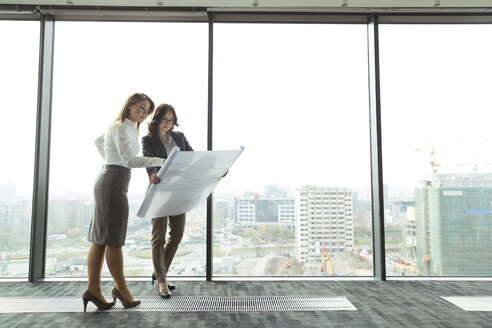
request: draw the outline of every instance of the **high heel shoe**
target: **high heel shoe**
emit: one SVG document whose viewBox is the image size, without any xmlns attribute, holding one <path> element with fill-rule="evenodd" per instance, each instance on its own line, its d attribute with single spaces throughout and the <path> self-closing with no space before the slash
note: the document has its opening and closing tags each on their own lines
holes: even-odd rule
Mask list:
<svg viewBox="0 0 492 328">
<path fill-rule="evenodd" d="M 169 283 L 168 284 L 168 288 L 171 292 L 171 290 L 175 290 L 176 289 L 176 285 Z M 156 279 L 155 273 L 152 273 L 152 285 L 154 285 L 154 282 Z"/>
<path fill-rule="evenodd" d="M 115 302 L 117 298 L 121 301 L 122 305 L 126 308 L 134 307 L 140 304 L 141 302 L 140 300 L 136 299 L 132 300 L 134 301 L 129 301 L 124 298 L 116 287 L 114 287 L 111 292 L 113 297 L 113 299 Z"/>
<path fill-rule="evenodd" d="M 172 295 L 170 290 L 169 290 L 166 292 L 161 292 L 159 286 L 159 282 L 157 285 L 157 288 L 159 296 L 165 299 L 167 299 L 171 297 Z"/>
<path fill-rule="evenodd" d="M 107 310 L 114 306 L 116 302 L 104 302 L 100 301 L 94 294 L 87 290 L 83 293 L 82 298 L 84 306 L 84 312 L 86 312 L 87 305 L 90 300 L 99 310 Z"/>
</svg>

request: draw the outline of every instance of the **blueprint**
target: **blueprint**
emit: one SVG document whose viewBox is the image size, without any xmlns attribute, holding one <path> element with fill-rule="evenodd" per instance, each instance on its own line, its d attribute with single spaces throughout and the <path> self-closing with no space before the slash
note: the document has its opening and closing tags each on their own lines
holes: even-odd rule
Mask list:
<svg viewBox="0 0 492 328">
<path fill-rule="evenodd" d="M 175 147 L 170 154 L 158 173 L 162 183 L 151 185 L 139 210 L 137 216 L 143 218 L 151 218 L 162 217 L 172 215 L 177 215 L 188 212 L 201 203 L 207 198 L 244 149 L 244 146 L 237 150 L 215 151 L 180 151 L 178 147 Z"/>
</svg>

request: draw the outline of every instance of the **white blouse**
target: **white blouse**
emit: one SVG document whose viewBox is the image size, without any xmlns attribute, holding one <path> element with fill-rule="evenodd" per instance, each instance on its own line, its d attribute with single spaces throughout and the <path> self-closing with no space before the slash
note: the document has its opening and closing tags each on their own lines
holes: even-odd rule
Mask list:
<svg viewBox="0 0 492 328">
<path fill-rule="evenodd" d="M 163 166 L 163 159 L 156 157 L 149 157 L 137 156 L 140 150 L 140 146 L 136 124 L 126 118 L 122 123 L 115 127 L 114 125 L 109 128 L 105 135 L 102 135 L 95 140 L 95 144 L 103 159 L 105 159 L 105 164 L 123 166 L 123 167 L 132 168 L 159 166 Z"/>
</svg>

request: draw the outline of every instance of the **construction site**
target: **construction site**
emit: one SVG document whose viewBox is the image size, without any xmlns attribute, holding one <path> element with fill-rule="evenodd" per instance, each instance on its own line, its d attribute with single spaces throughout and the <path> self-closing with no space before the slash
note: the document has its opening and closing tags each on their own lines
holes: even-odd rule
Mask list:
<svg viewBox="0 0 492 328">
<path fill-rule="evenodd" d="M 271 254 L 265 256 L 243 260 L 236 266 L 237 274 L 241 276 L 369 276 L 373 274 L 372 255 L 363 256 L 359 251 L 352 250 L 351 252 L 340 253 L 330 257 L 325 247 L 320 250 L 320 261 L 317 263 L 302 263 L 293 258 Z"/>
</svg>

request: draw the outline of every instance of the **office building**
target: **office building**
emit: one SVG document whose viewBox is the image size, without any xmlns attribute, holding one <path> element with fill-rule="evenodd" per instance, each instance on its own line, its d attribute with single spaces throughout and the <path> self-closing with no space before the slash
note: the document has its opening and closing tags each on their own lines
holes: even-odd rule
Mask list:
<svg viewBox="0 0 492 328">
<path fill-rule="evenodd" d="M 305 186 L 298 190 L 296 196 L 296 251 L 297 259 L 302 262 L 319 262 L 320 254 L 320 248 L 326 248 L 331 256 L 339 253 L 350 252 L 353 246 L 353 197 L 352 193 L 349 189 L 343 188 L 320 187 L 314 186 Z"/>
<path fill-rule="evenodd" d="M 416 231 L 416 241 L 417 263 L 419 267 L 426 275 L 437 276 L 466 276 L 471 275 L 488 276 L 492 275 L 492 254 L 489 247 L 492 241 L 492 174 L 488 173 L 480 174 L 439 174 L 435 179 L 423 181 L 421 187 L 417 189 L 415 195 L 416 205 L 415 209 L 416 215 L 415 227 Z"/>
</svg>

